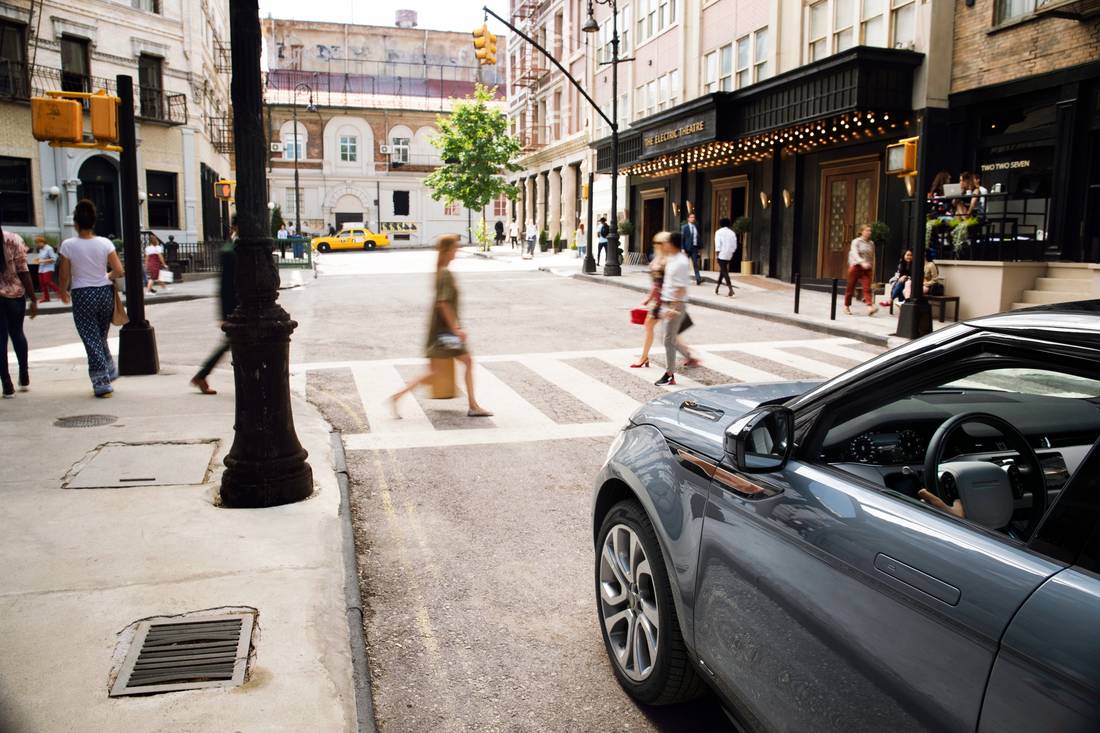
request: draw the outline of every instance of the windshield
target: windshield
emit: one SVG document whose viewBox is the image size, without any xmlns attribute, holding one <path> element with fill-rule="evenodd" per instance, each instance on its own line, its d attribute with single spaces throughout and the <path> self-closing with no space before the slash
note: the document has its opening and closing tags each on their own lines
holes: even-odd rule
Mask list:
<svg viewBox="0 0 1100 733">
<path fill-rule="evenodd" d="M 1025 368 L 991 370 L 943 385 L 939 390 L 948 390 L 953 388 L 973 390 L 988 390 L 1042 396 L 1070 398 L 1081 398 L 1093 400 L 1100 398 L 1100 380 L 1039 369 Z"/>
</svg>

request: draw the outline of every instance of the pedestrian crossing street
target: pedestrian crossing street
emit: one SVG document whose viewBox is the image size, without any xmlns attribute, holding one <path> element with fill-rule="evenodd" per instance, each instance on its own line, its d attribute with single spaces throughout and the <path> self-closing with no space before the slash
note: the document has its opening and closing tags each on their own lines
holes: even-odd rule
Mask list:
<svg viewBox="0 0 1100 733">
<path fill-rule="evenodd" d="M 292 388 L 322 408 L 327 418 L 340 428 L 348 450 L 385 450 L 586 438 L 614 435 L 637 406 L 668 391 L 733 382 L 758 382 L 832 377 L 872 357 L 875 351 L 846 337 L 694 346 L 704 365 L 677 375 L 678 386 L 667 388 L 653 386 L 663 371 L 663 354 L 652 357 L 652 367 L 631 369 L 638 349 L 583 350 L 564 352 L 484 356 L 475 359 L 475 387 L 479 403 L 494 412 L 493 418 L 467 418 L 465 395 L 449 400 L 431 400 L 424 389 L 400 402 L 401 419 L 393 418 L 386 399 L 426 366 L 422 358 L 291 364 Z M 462 367 L 456 369 L 461 390 Z"/>
</svg>

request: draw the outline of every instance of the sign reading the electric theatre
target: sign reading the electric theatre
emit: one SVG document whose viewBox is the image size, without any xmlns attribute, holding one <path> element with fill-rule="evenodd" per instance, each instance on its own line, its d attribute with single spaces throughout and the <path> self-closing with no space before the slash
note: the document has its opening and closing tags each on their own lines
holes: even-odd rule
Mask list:
<svg viewBox="0 0 1100 733">
<path fill-rule="evenodd" d="M 694 116 L 686 120 L 681 120 L 673 124 L 644 133 L 643 138 L 643 156 L 677 150 L 695 144 L 715 139 L 715 115 L 713 111 Z"/>
</svg>

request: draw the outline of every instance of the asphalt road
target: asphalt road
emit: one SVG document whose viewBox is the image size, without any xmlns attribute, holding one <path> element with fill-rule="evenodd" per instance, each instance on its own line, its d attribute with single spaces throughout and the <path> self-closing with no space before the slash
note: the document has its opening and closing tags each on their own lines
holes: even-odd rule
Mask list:
<svg viewBox="0 0 1100 733">
<path fill-rule="evenodd" d="M 432 401 L 423 395 L 403 403 L 404 420 L 394 422 L 382 403 L 385 394 L 421 370 L 433 265 L 431 253 L 378 252 L 331 254 L 322 260 L 320 280 L 282 298 L 301 325 L 294 338 L 295 373 L 312 400 L 345 435 L 362 589 L 369 610 L 366 622 L 377 716 L 381 731 L 523 731 L 730 730 L 728 722 L 713 698 L 671 708 L 643 709 L 632 702 L 616 685 L 603 648 L 595 612 L 590 514 L 591 480 L 603 460 L 616 425 L 609 414 L 660 393 L 651 383 L 661 370 L 643 370 L 645 378 L 624 368 L 640 348 L 641 329 L 628 323 L 628 311 L 639 299 L 635 293 L 465 257 L 454 263 L 462 296 L 461 318 L 478 363 L 479 399 L 498 415 L 484 422 L 465 417 L 463 400 Z M 782 376 L 805 376 L 796 365 L 831 366 L 797 353 L 820 336 L 790 327 L 698 309 L 689 340 L 707 344 L 799 342 L 784 364 L 773 354 L 738 354 L 737 364 Z M 705 384 L 731 380 L 716 370 L 701 370 L 691 375 Z"/>
<path fill-rule="evenodd" d="M 482 420 L 466 418 L 463 400 L 405 399 L 402 420 L 393 420 L 383 404 L 385 396 L 422 368 L 434 258 L 433 252 L 372 252 L 326 254 L 320 261 L 318 278 L 281 293 L 280 301 L 300 324 L 292 340 L 292 387 L 307 396 L 344 436 L 352 485 L 353 514 L 378 724 L 381 731 L 528 731 L 729 730 L 729 724 L 713 698 L 671 708 L 642 709 L 616 685 L 603 648 L 595 608 L 590 510 L 591 482 L 617 429 L 636 404 L 661 393 L 652 383 L 661 369 L 631 370 L 627 366 L 639 352 L 642 330 L 629 324 L 628 311 L 640 299 L 637 293 L 535 271 L 535 263 L 500 264 L 464 255 L 453 265 L 461 292 L 461 317 L 476 361 L 479 398 L 497 416 Z M 688 342 L 707 345 L 706 368 L 688 372 L 685 385 L 767 377 L 829 376 L 873 352 L 866 346 L 760 320 L 696 308 Z M 192 371 L 219 339 L 213 299 L 149 305 L 164 371 Z M 27 328 L 33 351 L 81 354 L 70 315 L 41 316 Z M 214 387 L 232 382 L 228 361 L 211 377 Z"/>
</svg>

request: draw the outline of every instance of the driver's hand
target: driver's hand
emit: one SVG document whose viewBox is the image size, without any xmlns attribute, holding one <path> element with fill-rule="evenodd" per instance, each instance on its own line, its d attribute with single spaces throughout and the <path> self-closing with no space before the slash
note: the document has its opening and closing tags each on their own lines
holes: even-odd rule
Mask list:
<svg viewBox="0 0 1100 733">
<path fill-rule="evenodd" d="M 959 518 L 965 518 L 964 508 L 961 499 L 956 499 L 951 505 L 947 505 L 942 499 L 926 489 L 921 488 L 918 492 L 918 497 L 923 501 L 940 510 L 953 515 Z"/>
</svg>

